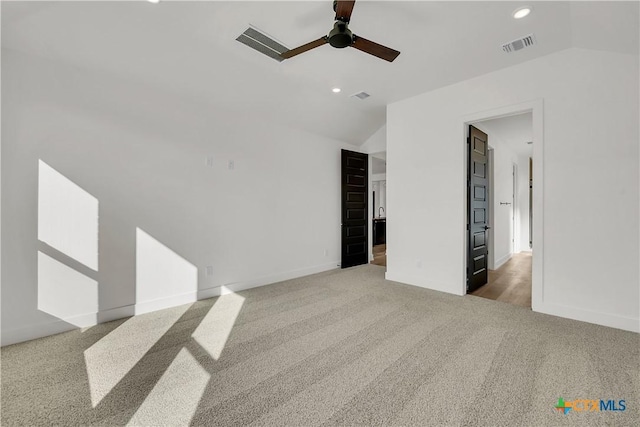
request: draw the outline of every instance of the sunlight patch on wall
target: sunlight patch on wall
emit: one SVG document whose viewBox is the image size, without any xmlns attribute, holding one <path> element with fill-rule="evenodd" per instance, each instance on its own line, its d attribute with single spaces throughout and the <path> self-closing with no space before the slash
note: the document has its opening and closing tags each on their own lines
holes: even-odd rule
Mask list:
<svg viewBox="0 0 640 427">
<path fill-rule="evenodd" d="M 79 262 L 94 270 L 98 270 L 98 226 L 99 204 L 97 199 L 41 160 L 39 160 L 38 197 L 38 239 Z"/>
<path fill-rule="evenodd" d="M 96 407 L 105 396 L 109 393 L 181 317 L 189 309 L 190 305 L 184 305 L 159 312 L 151 313 L 141 316 L 132 317 L 83 352 L 90 390 L 92 406 Z M 144 330 L 145 334 L 139 334 L 140 330 Z"/>
<path fill-rule="evenodd" d="M 139 228 L 136 228 L 136 304 L 188 294 L 193 294 L 194 302 L 198 287 L 197 267 Z"/>
<path fill-rule="evenodd" d="M 159 421 L 164 425 L 185 426 L 190 425 L 191 420 L 197 409 L 203 394 L 210 379 L 210 374 L 204 370 L 188 350 L 182 348 L 145 400 L 138 409 L 128 424 L 134 426 L 157 425 Z"/>
<path fill-rule="evenodd" d="M 219 359 L 244 303 L 245 298 L 222 287 L 222 294 L 217 300 L 198 327 L 192 335 L 199 345 L 207 351 L 215 360 Z"/>
<path fill-rule="evenodd" d="M 80 327 L 84 327 L 95 324 L 95 314 L 98 310 L 98 283 L 94 280 L 41 252 L 38 252 L 38 309 Z M 83 315 L 94 315 L 91 322 Z M 82 318 L 74 319 L 81 315 Z"/>
</svg>

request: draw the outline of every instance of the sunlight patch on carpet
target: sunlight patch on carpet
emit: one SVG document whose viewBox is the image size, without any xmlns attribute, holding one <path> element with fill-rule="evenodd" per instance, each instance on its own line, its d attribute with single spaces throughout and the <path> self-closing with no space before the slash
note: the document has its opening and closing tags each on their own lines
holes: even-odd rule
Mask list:
<svg viewBox="0 0 640 427">
<path fill-rule="evenodd" d="M 210 356 L 217 360 L 219 359 L 244 303 L 245 298 L 227 289 L 223 286 L 221 290 L 221 295 L 192 335 L 198 344 L 208 352 Z"/>
<path fill-rule="evenodd" d="M 90 390 L 92 406 L 95 408 L 127 374 L 163 336 L 190 307 L 190 305 L 184 305 L 178 307 L 131 318 L 83 352 Z"/>
<path fill-rule="evenodd" d="M 183 348 L 174 359 L 127 425 L 134 426 L 166 425 L 183 426 L 189 425 L 191 420 L 197 409 L 203 394 L 210 379 L 210 374 L 202 368 L 198 362 L 187 349 Z"/>
</svg>

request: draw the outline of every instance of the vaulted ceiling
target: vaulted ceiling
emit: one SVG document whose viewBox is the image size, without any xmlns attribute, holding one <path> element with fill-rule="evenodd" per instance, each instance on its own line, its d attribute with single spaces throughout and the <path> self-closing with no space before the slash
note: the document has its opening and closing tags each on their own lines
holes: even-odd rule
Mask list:
<svg viewBox="0 0 640 427">
<path fill-rule="evenodd" d="M 532 147 L 533 135 L 533 121 L 532 112 L 520 114 L 494 119 L 482 121 L 478 124 L 483 130 L 489 134 L 489 145 L 491 145 L 491 139 L 498 138 L 519 157 L 532 157 L 533 153 Z"/>
<path fill-rule="evenodd" d="M 516 21 L 511 14 L 523 2 L 356 1 L 350 25 L 354 33 L 401 51 L 401 55 L 391 64 L 351 48 L 338 50 L 327 45 L 280 63 L 251 49 L 235 40 L 250 24 L 291 48 L 322 37 L 332 28 L 334 14 L 331 1 L 186 2 L 176 1 L 153 4 L 143 0 L 126 2 L 2 2 L 2 47 L 27 53 L 163 87 L 239 114 L 258 117 L 359 145 L 384 124 L 387 104 L 437 88 L 571 47 L 602 49 L 638 55 L 638 2 L 529 2 L 534 11 L 525 18 Z M 538 42 L 532 47 L 508 54 L 501 50 L 502 44 L 532 33 Z M 364 100 L 348 96 L 364 90 L 372 96 Z M 340 94 L 331 93 L 333 87 L 343 88 Z"/>
</svg>

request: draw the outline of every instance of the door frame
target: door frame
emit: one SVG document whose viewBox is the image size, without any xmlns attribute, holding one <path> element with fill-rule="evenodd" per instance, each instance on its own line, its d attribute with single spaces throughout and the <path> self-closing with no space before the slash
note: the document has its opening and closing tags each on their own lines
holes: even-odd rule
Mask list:
<svg viewBox="0 0 640 427">
<path fill-rule="evenodd" d="M 544 124 L 543 120 L 544 108 L 543 98 L 481 111 L 460 117 L 459 122 L 461 133 L 460 143 L 462 152 L 464 153 L 461 171 L 463 190 L 466 206 L 467 190 L 467 170 L 468 166 L 467 143 L 469 125 L 480 121 L 501 118 L 524 113 L 532 113 L 533 167 L 533 174 L 536 178 L 536 188 L 533 194 L 533 212 L 532 283 L 532 311 L 539 311 L 543 310 L 544 294 L 544 284 L 543 280 L 544 266 L 544 199 L 543 195 L 544 185 L 543 153 L 544 147 Z M 466 295 L 466 277 L 468 240 L 466 211 L 461 214 L 460 228 L 465 242 L 461 255 L 463 262 L 463 279 L 460 285 L 460 295 Z"/>
<path fill-rule="evenodd" d="M 494 238 L 495 226 L 493 205 L 494 201 L 494 149 L 488 142 L 488 148 L 487 152 L 488 156 L 488 210 L 488 224 L 490 228 L 487 234 L 487 246 L 488 250 L 487 261 L 487 268 L 490 270 L 494 270 L 495 265 L 494 248 Z"/>
<path fill-rule="evenodd" d="M 512 239 L 511 249 L 512 255 L 516 254 L 520 250 L 519 239 L 520 235 L 519 228 L 519 224 L 520 222 L 518 217 L 516 217 L 516 208 L 518 205 L 518 199 L 517 195 L 518 191 L 518 165 L 514 162 L 512 162 L 512 196 L 511 215 L 512 231 L 511 235 Z"/>
</svg>

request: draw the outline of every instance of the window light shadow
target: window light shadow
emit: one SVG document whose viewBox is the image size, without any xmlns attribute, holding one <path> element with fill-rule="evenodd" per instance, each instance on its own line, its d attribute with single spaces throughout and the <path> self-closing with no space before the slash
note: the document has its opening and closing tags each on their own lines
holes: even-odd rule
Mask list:
<svg viewBox="0 0 640 427">
<path fill-rule="evenodd" d="M 218 360 L 220 357 L 244 303 L 245 298 L 227 289 L 223 286 L 221 290 L 222 295 L 217 299 L 214 305 L 204 318 L 192 336 L 197 343 L 205 350 L 206 350 L 213 359 Z"/>
<path fill-rule="evenodd" d="M 95 324 L 95 317 L 98 310 L 98 282 L 73 269 L 49 256 L 39 251 L 38 256 L 38 293 L 37 298 L 38 310 L 48 313 L 78 327 L 85 327 Z"/>
<path fill-rule="evenodd" d="M 214 300 L 206 300 L 130 318 L 103 338 L 84 351 L 84 357 L 93 411 L 87 414 L 89 420 L 101 419 L 105 414 L 118 414 L 109 421 L 115 424 L 146 425 L 162 420 L 165 425 L 188 425 L 198 411 L 205 393 L 214 380 L 211 368 L 221 356 L 236 321 L 244 304 L 245 298 L 223 288 L 223 295 Z M 185 391 L 178 396 L 170 392 L 179 387 Z M 129 403 L 125 409 L 120 405 L 124 398 Z M 140 333 L 141 329 L 146 330 L 143 338 Z"/>
<path fill-rule="evenodd" d="M 39 160 L 38 171 L 38 239 L 77 261 L 94 270 L 98 271 L 98 214 L 99 202 L 96 198 L 41 160 Z"/>
<path fill-rule="evenodd" d="M 88 348 L 84 352 L 84 357 L 90 392 L 92 405 L 94 409 L 102 400 L 141 360 L 189 309 L 188 304 L 158 313 L 150 313 L 144 316 L 132 317 Z M 138 333 L 141 329 L 145 330 L 144 334 Z"/>
<path fill-rule="evenodd" d="M 143 313 L 155 309 L 164 308 L 161 301 L 165 299 L 182 297 L 186 299 L 182 302 L 192 302 L 196 300 L 198 283 L 197 267 L 139 228 L 136 228 L 136 314 Z M 146 305 L 152 309 L 141 308 Z"/>
<path fill-rule="evenodd" d="M 43 161 L 38 160 L 38 239 L 40 243 L 38 254 L 38 283 L 37 304 L 38 310 L 47 313 L 78 327 L 87 327 L 95 324 L 99 306 L 98 282 L 90 277 L 98 268 L 98 199 L 93 196 Z"/>
<path fill-rule="evenodd" d="M 127 425 L 142 426 L 157 425 L 160 419 L 163 425 L 189 425 L 210 380 L 211 376 L 198 362 L 188 349 L 182 348 L 165 371 L 151 392 L 137 410 Z M 181 389 L 180 395 L 172 392 L 177 389 Z"/>
<path fill-rule="evenodd" d="M 103 423 L 114 425 L 140 425 L 153 414 L 148 413 L 154 402 L 161 402 L 170 395 L 172 400 L 167 403 L 167 410 L 176 412 L 168 417 L 176 422 L 164 423 L 156 409 L 154 424 L 161 422 L 167 425 L 187 425 L 197 411 L 204 392 L 214 379 L 206 367 L 215 362 L 206 352 L 194 353 L 194 340 L 190 338 L 213 305 L 214 300 L 205 301 L 134 317 L 85 351 L 85 360 L 88 376 L 92 377 L 90 388 L 97 386 L 102 387 L 91 408 L 82 408 L 78 419 L 84 424 Z M 120 368 L 117 361 L 109 361 L 110 356 L 131 351 L 141 337 L 140 330 L 154 327 L 169 311 L 172 317 L 163 326 L 148 342 L 155 341 L 146 352 L 126 361 L 127 368 Z M 178 383 L 189 384 L 189 390 L 178 396 L 170 392 Z M 107 378 L 114 372 L 105 368 L 104 361 L 113 369 L 117 369 L 117 375 Z M 136 343 L 131 339 L 136 336 Z"/>
</svg>

